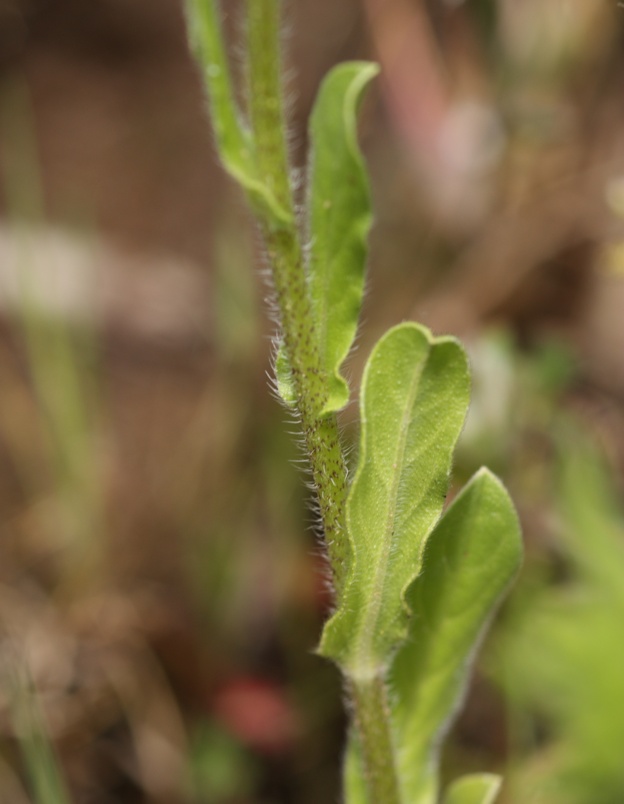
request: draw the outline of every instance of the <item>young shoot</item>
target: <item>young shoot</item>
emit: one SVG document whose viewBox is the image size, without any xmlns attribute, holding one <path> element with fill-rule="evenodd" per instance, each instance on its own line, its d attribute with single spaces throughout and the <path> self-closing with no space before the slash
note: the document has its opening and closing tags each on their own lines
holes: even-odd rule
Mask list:
<svg viewBox="0 0 624 804">
<path fill-rule="evenodd" d="M 309 123 L 306 208 L 296 216 L 282 92 L 278 0 L 246 0 L 247 109 L 240 108 L 234 94 L 217 0 L 187 0 L 189 37 L 206 85 L 214 136 L 222 164 L 244 190 L 264 239 L 280 322 L 276 383 L 283 400 L 298 417 L 317 498 L 335 594 L 335 608 L 323 631 L 318 653 L 336 663 L 344 676 L 351 722 L 345 755 L 344 800 L 351 804 L 491 804 L 498 793 L 500 778 L 487 774 L 468 775 L 440 791 L 438 763 L 441 742 L 460 704 L 476 647 L 494 610 L 518 570 L 522 552 L 520 530 L 512 502 L 500 481 L 485 468 L 474 476 L 445 511 L 454 449 L 468 409 L 470 384 L 466 353 L 454 337 L 435 337 L 424 327 L 411 321 L 397 325 L 379 340 L 367 362 L 360 392 L 361 427 L 358 466 L 349 479 L 335 415 L 349 402 L 350 390 L 341 368 L 354 340 L 362 300 L 368 236 L 372 218 L 368 180 L 356 133 L 359 102 L 378 71 L 376 65 L 357 61 L 336 66 L 323 80 Z"/>
</svg>

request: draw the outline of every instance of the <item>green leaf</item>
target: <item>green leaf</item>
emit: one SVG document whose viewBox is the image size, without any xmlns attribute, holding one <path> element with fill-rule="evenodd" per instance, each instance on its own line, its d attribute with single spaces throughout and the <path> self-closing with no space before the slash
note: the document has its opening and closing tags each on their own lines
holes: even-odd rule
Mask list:
<svg viewBox="0 0 624 804">
<path fill-rule="evenodd" d="M 308 272 L 322 363 L 329 376 L 329 399 L 324 412 L 336 411 L 345 406 L 349 399 L 349 388 L 339 369 L 352 345 L 362 302 L 368 237 L 372 219 L 369 186 L 365 167 L 357 142 L 357 113 L 364 90 L 379 71 L 378 65 L 362 62 L 341 64 L 332 70 L 323 84 L 311 118 L 310 219 L 309 223 L 310 251 Z"/>
<path fill-rule="evenodd" d="M 410 623 L 409 638 L 396 655 L 389 680 L 397 702 L 392 714 L 400 749 L 398 770 L 404 799 L 412 804 L 433 804 L 437 799 L 437 770 L 439 746 L 446 730 L 463 697 L 472 656 L 496 605 L 518 571 L 522 555 L 520 528 L 512 502 L 499 480 L 486 469 L 481 469 L 464 488 L 446 512 L 427 541 L 422 572 L 408 591 L 407 602 L 413 614 Z M 475 785 L 467 783 L 458 790 L 471 789 Z M 465 799 L 451 798 L 453 802 Z"/>
<path fill-rule="evenodd" d="M 218 3 L 214 0 L 186 0 L 187 25 L 191 48 L 202 71 L 203 78 L 208 91 L 213 129 L 220 158 L 226 170 L 234 177 L 247 193 L 250 203 L 268 224 L 276 228 L 290 228 L 293 224 L 293 215 L 279 203 L 269 187 L 260 178 L 257 173 L 254 142 L 250 130 L 243 122 L 236 102 L 219 19 Z"/>
<path fill-rule="evenodd" d="M 404 599 L 405 591 L 421 569 L 421 547 L 441 512 L 447 490 L 453 449 L 463 424 L 469 399 L 469 377 L 466 356 L 458 342 L 451 338 L 433 338 L 425 327 L 405 322 L 386 333 L 374 348 L 366 367 L 361 390 L 361 411 L 362 427 L 359 464 L 348 498 L 346 516 L 353 557 L 339 609 L 325 626 L 319 652 L 339 663 L 353 678 L 367 679 L 384 671 L 392 654 L 407 634 L 408 612 Z"/>
<path fill-rule="evenodd" d="M 493 804 L 500 790 L 501 784 L 501 778 L 495 775 L 485 774 L 476 774 L 463 777 L 452 784 L 447 792 L 444 800 L 444 804 Z"/>
<path fill-rule="evenodd" d="M 591 441 L 581 420 L 558 420 L 555 432 L 560 474 L 554 489 L 557 518 L 557 559 L 565 568 L 565 582 L 554 583 L 549 567 L 531 566 L 515 597 L 507 626 L 500 634 L 488 662 L 497 680 L 503 685 L 514 711 L 523 714 L 512 737 L 523 760 L 514 769 L 510 784 L 513 801 L 533 800 L 542 804 L 588 804 L 624 801 L 624 767 L 621 747 L 624 743 L 624 698 L 621 691 L 624 674 L 624 641 L 621 636 L 624 619 L 624 519 L 621 508 L 621 492 L 615 487 L 612 470 L 596 443 Z M 542 728 L 547 737 L 540 745 L 540 756 L 548 756 L 548 762 L 537 761 L 533 733 Z"/>
<path fill-rule="evenodd" d="M 352 62 L 339 65 L 330 72 L 323 82 L 311 116 L 309 131 L 311 154 L 308 170 L 309 182 L 309 204 L 308 235 L 310 243 L 307 264 L 308 277 L 321 365 L 327 376 L 329 396 L 322 413 L 334 412 L 345 406 L 349 399 L 349 387 L 339 370 L 353 343 L 362 302 L 367 251 L 367 239 L 372 219 L 369 186 L 365 167 L 357 140 L 357 118 L 359 106 L 366 87 L 379 72 L 378 65 L 366 62 Z M 278 387 L 284 400 L 291 405 L 294 397 L 290 384 L 287 363 L 282 353 L 277 360 Z"/>
</svg>

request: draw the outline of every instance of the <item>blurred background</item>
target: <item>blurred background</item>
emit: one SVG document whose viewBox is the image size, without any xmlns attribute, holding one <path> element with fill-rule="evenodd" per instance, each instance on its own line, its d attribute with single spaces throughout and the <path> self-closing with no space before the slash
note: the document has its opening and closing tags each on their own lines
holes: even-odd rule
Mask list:
<svg viewBox="0 0 624 804">
<path fill-rule="evenodd" d="M 344 728 L 338 673 L 312 654 L 330 603 L 303 478 L 290 463 L 298 456 L 280 407 L 268 390 L 272 326 L 267 319 L 259 244 L 240 193 L 217 166 L 198 76 L 188 54 L 180 0 L 0 0 L 0 801 L 10 804 L 302 804 L 337 801 Z M 502 804 L 621 804 L 624 798 L 624 517 L 620 503 L 624 458 L 624 9 L 603 0 L 290 0 L 284 22 L 294 161 L 304 164 L 307 119 L 321 77 L 335 63 L 350 58 L 376 58 L 383 69 L 362 110 L 361 140 L 371 172 L 376 216 L 363 325 L 349 368 L 355 387 L 371 345 L 389 325 L 410 318 L 463 338 L 472 357 L 474 399 L 455 465 L 458 485 L 484 462 L 504 477 L 521 513 L 527 554 L 524 570 L 483 647 L 466 705 L 444 751 L 444 778 L 478 768 L 506 774 Z M 241 4 L 227 0 L 227 28 L 240 74 Z M 341 418 L 347 444 L 357 438 L 355 399 Z"/>
</svg>

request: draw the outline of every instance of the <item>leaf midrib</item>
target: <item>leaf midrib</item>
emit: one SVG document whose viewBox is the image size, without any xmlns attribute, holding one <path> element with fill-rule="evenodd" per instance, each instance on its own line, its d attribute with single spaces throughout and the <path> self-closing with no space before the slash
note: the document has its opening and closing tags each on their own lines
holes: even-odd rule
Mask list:
<svg viewBox="0 0 624 804">
<path fill-rule="evenodd" d="M 396 519 L 395 515 L 397 506 L 398 493 L 406 449 L 407 438 L 413 406 L 418 393 L 421 379 L 430 356 L 431 344 L 428 344 L 428 350 L 423 359 L 415 369 L 399 431 L 400 435 L 397 444 L 394 475 L 389 497 L 388 512 L 384 532 L 383 547 L 374 577 L 371 598 L 371 603 L 363 620 L 363 626 L 360 630 L 360 636 L 356 643 L 355 655 L 358 657 L 356 666 L 362 668 L 370 668 L 370 659 L 377 660 L 371 648 L 384 598 L 384 594 L 388 581 L 388 574 L 387 570 L 393 542 L 392 536 Z"/>
</svg>

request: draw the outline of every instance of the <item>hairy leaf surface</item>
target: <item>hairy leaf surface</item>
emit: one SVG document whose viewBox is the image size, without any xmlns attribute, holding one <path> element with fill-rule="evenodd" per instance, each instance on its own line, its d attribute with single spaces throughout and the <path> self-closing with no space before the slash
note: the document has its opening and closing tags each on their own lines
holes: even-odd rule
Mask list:
<svg viewBox="0 0 624 804">
<path fill-rule="evenodd" d="M 408 611 L 404 599 L 405 591 L 421 569 L 421 547 L 439 517 L 447 491 L 453 449 L 463 424 L 469 399 L 469 378 L 466 356 L 459 343 L 451 338 L 433 338 L 425 327 L 406 322 L 388 331 L 375 346 L 365 369 L 361 394 L 362 430 L 358 468 L 347 500 L 347 525 L 353 548 L 353 559 L 339 609 L 325 627 L 319 652 L 336 661 L 354 677 L 364 678 L 377 675 L 387 667 L 392 654 L 407 634 Z"/>
<path fill-rule="evenodd" d="M 520 529 L 512 502 L 499 480 L 485 468 L 472 478 L 445 513 L 428 540 L 424 553 L 423 571 L 408 590 L 407 602 L 412 612 L 408 639 L 395 657 L 390 680 L 397 703 L 392 716 L 401 749 L 398 768 L 403 797 L 412 804 L 433 804 L 437 799 L 438 748 L 448 724 L 460 704 L 465 689 L 470 663 L 481 635 L 496 605 L 518 571 L 522 554 Z M 466 798 L 468 791 L 479 787 L 475 780 L 458 787 L 449 800 L 454 803 L 490 801 L 486 798 Z"/>
<path fill-rule="evenodd" d="M 372 219 L 368 178 L 357 140 L 357 118 L 359 105 L 366 87 L 378 71 L 377 65 L 366 62 L 348 62 L 335 67 L 323 81 L 310 121 L 309 132 L 311 147 L 308 171 L 309 185 L 308 202 L 309 218 L 307 222 L 309 243 L 307 270 L 321 365 L 327 376 L 328 397 L 323 413 L 340 410 L 349 401 L 349 387 L 339 370 L 353 343 L 362 301 L 367 250 L 367 238 Z M 285 355 L 280 351 L 276 364 L 279 391 L 283 399 L 291 405 L 294 401 Z"/>
</svg>

